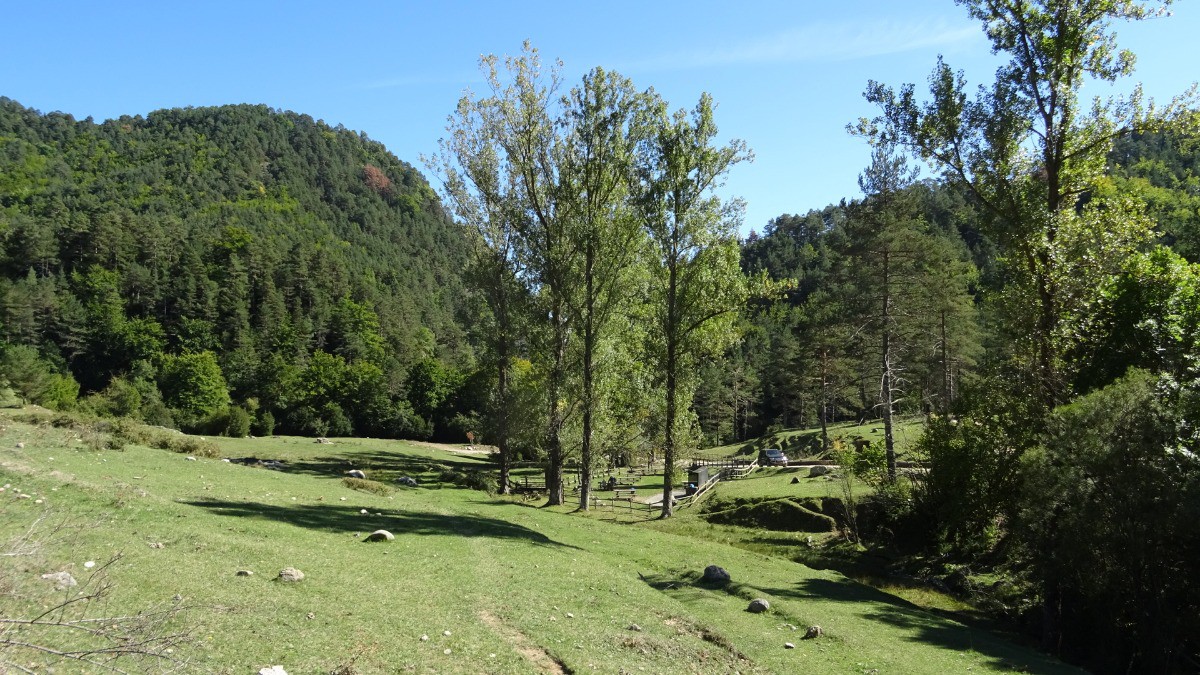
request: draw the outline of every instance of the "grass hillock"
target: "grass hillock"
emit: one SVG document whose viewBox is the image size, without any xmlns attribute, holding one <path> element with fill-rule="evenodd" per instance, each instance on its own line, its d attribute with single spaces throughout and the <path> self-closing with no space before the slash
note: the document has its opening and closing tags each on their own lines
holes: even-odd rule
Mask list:
<svg viewBox="0 0 1200 675">
<path fill-rule="evenodd" d="M 1014 672 L 1063 673 L 1077 671 L 985 631 L 965 626 L 843 577 L 724 543 L 710 534 L 723 527 L 686 520 L 632 526 L 570 516 L 570 508 L 541 508 L 437 480 L 444 472 L 491 472 L 487 458 L 402 442 L 339 438 L 329 445 L 302 438 L 214 439 L 220 458 L 195 457 L 127 441 L 120 449 L 83 442 L 77 430 L 4 414 L 0 425 L 0 543 L 36 542 L 25 554 L 0 557 L 0 589 L 12 590 L 0 605 L 4 618 L 27 618 L 75 591 L 58 591 L 40 575 L 68 571 L 85 586 L 100 568 L 111 587 L 106 602 L 79 610 L 104 615 L 133 615 L 149 607 L 179 607 L 163 627 L 190 637 L 167 654 L 183 672 L 242 674 L 278 663 L 290 673 L 448 673 L 629 672 L 676 673 Z M 0 635 L 0 662 L 42 673 L 53 657 L 12 645 L 14 640 L 55 644 L 55 631 L 26 627 Z M 714 563 L 729 571 L 734 583 L 717 588 L 697 582 L 701 571 Z M 390 490 L 361 490 L 343 480 L 352 468 Z M 749 598 L 768 598 L 771 611 L 757 615 L 745 611 Z M 367 543 L 365 535 L 380 528 L 395 534 L 394 542 Z M 279 581 L 279 572 L 291 566 L 305 573 L 300 582 Z M 165 662 L 126 665 L 132 672 L 156 672 Z M 809 624 L 822 626 L 823 637 L 800 640 Z M 402 475 L 417 479 L 416 488 L 396 484 Z"/>
</svg>

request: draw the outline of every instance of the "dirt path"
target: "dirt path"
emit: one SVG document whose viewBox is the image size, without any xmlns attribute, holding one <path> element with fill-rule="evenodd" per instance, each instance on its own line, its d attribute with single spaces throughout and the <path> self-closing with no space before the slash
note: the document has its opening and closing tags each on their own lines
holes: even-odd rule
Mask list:
<svg viewBox="0 0 1200 675">
<path fill-rule="evenodd" d="M 486 610 L 480 610 L 479 615 L 480 619 L 491 629 L 512 645 L 516 651 L 536 666 L 541 672 L 556 675 L 566 675 L 567 671 L 562 663 L 556 659 L 544 649 L 534 643 L 524 634 L 515 628 L 506 624 L 497 616 Z"/>
</svg>

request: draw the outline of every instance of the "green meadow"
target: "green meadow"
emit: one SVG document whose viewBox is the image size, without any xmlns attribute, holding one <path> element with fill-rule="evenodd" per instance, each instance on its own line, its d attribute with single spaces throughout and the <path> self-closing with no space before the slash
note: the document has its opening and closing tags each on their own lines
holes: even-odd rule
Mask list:
<svg viewBox="0 0 1200 675">
<path fill-rule="evenodd" d="M 668 522 L 621 523 L 596 512 L 585 518 L 568 508 L 541 508 L 541 501 L 495 496 L 453 482 L 491 469 L 486 456 L 408 442 L 340 438 L 323 445 L 304 438 L 207 439 L 194 445 L 213 457 L 189 455 L 125 440 L 128 429 L 8 410 L 0 420 L 0 541 L 5 542 L 0 564 L 1 605 L 0 660 L 13 672 L 110 672 L 27 645 L 65 651 L 100 644 L 61 622 L 167 612 L 151 629 L 180 637 L 156 657 L 125 656 L 109 664 L 128 672 L 254 673 L 276 664 L 290 673 L 905 673 L 990 672 L 1064 673 L 1077 671 L 988 631 L 954 621 L 899 597 L 796 562 L 785 551 L 805 544 L 799 535 L 755 551 L 733 527 L 707 524 L 694 506 Z M 720 488 L 713 498 L 730 498 L 738 490 L 772 495 L 793 488 L 817 492 L 821 483 L 790 484 L 795 470 L 775 470 Z M 707 565 L 721 565 L 733 579 L 724 587 L 699 581 Z M 40 575 L 66 571 L 80 584 L 61 590 Z M 250 457 L 281 462 L 276 469 L 224 461 Z M 394 533 L 394 541 L 367 542 L 364 536 L 380 528 Z M 86 603 L 69 600 L 107 583 L 103 596 Z M 305 573 L 300 582 L 279 581 L 280 571 L 291 566 Z M 758 615 L 746 610 L 754 598 L 768 599 L 771 609 Z M 66 606 L 32 625 L 11 622 L 31 619 L 65 602 Z M 823 628 L 816 639 L 801 639 L 810 625 Z M 351 468 L 365 472 L 367 481 L 344 478 Z M 398 485 L 401 475 L 418 479 L 416 488 Z"/>
</svg>

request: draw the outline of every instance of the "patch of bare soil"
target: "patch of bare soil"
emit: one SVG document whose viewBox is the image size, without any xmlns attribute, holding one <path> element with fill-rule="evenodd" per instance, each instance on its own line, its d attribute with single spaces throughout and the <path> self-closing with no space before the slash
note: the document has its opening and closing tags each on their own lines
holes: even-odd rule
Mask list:
<svg viewBox="0 0 1200 675">
<path fill-rule="evenodd" d="M 516 651 L 536 666 L 541 672 L 556 675 L 566 675 L 571 672 L 564 664 L 555 658 L 544 649 L 534 643 L 525 635 L 515 628 L 506 624 L 497 616 L 486 610 L 480 610 L 479 615 L 480 619 L 491 629 L 512 645 Z"/>
</svg>

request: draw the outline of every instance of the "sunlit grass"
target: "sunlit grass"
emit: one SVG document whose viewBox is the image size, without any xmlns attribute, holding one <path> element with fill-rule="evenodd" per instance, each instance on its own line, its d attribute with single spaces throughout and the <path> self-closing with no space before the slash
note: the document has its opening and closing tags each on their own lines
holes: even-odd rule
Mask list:
<svg viewBox="0 0 1200 675">
<path fill-rule="evenodd" d="M 540 657 L 560 662 L 572 672 L 809 672 L 813 673 L 994 671 L 1072 672 L 1045 657 L 931 614 L 841 576 L 795 563 L 786 551 L 814 550 L 800 534 L 759 533 L 758 550 L 735 528 L 711 527 L 685 509 L 676 519 L 628 524 L 574 514 L 575 505 L 547 508 L 437 481 L 444 471 L 490 470 L 484 456 L 457 454 L 423 445 L 372 439 L 338 439 L 330 446 L 299 438 L 215 439 L 224 458 L 278 460 L 278 470 L 183 455 L 133 444 L 120 451 L 91 448 L 72 430 L 4 420 L 0 427 L 0 509 L 0 538 L 7 539 L 46 512 L 73 522 L 72 537 L 48 542 L 37 562 L 0 558 L 0 572 L 18 577 L 59 570 L 82 574 L 85 562 L 123 555 L 111 569 L 116 591 L 107 612 L 130 612 L 178 597 L 191 608 L 182 619 L 196 629 L 196 643 L 179 654 L 196 673 L 246 673 L 276 663 L 293 673 L 326 673 L 351 664 L 357 673 L 436 672 L 541 673 Z M 710 563 L 729 569 L 736 585 L 722 589 L 695 584 L 695 577 Z M 355 468 L 388 491 L 362 491 L 342 479 Z M 764 616 L 744 612 L 748 597 L 768 597 L 773 609 Z M 788 626 L 822 625 L 826 637 L 805 642 Z M 275 580 L 281 568 L 300 568 L 307 577 L 294 585 Z M 396 536 L 390 543 L 364 543 L 364 535 L 382 527 Z M 421 487 L 400 487 L 394 480 L 414 476 Z M 32 608 L 9 602 L 3 612 Z"/>
</svg>

